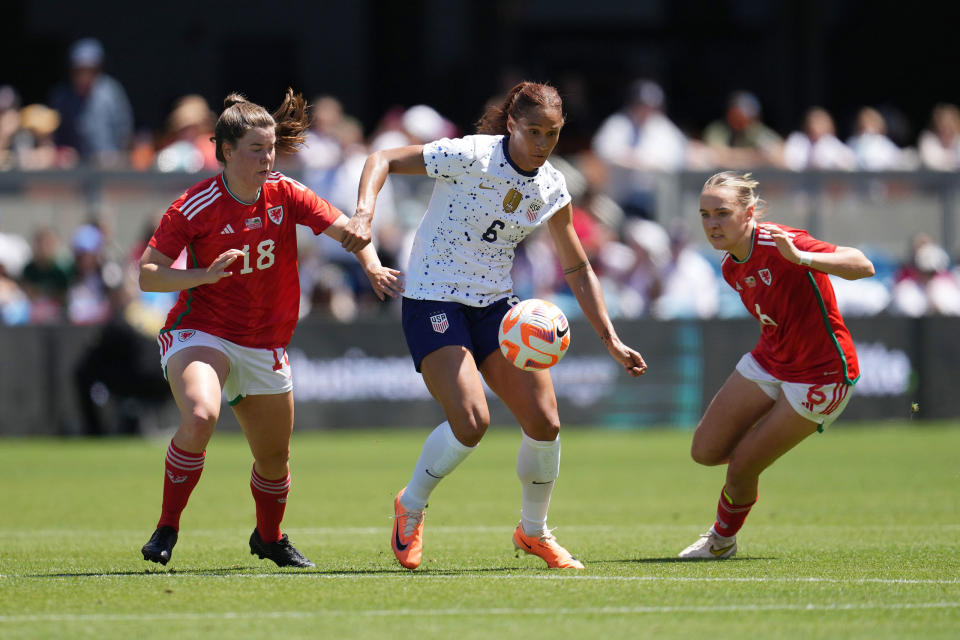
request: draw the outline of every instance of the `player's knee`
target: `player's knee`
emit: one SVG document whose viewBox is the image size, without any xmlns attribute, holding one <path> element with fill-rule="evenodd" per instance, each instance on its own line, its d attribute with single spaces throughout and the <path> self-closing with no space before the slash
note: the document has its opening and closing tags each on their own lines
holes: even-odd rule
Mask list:
<svg viewBox="0 0 960 640">
<path fill-rule="evenodd" d="M 545 415 L 542 419 L 538 420 L 531 424 L 524 424 L 525 432 L 535 440 L 547 442 L 556 440 L 559 436 L 561 426 L 558 418 L 554 419 Z"/>
<path fill-rule="evenodd" d="M 481 439 L 485 433 L 489 425 L 490 421 L 489 411 L 481 407 L 477 407 L 468 410 L 459 418 L 459 428 L 455 429 L 455 432 L 463 444 L 467 446 L 475 446 Z"/>
<path fill-rule="evenodd" d="M 216 425 L 218 418 L 218 413 L 199 405 L 194 407 L 192 411 L 183 417 L 183 422 L 182 426 L 186 431 L 199 436 L 205 435 L 209 437 L 212 433 Z"/>
<path fill-rule="evenodd" d="M 727 457 L 725 453 L 718 450 L 709 444 L 694 438 L 691 448 L 691 457 L 697 463 L 706 466 L 715 466 L 721 464 L 726 461 Z"/>
<path fill-rule="evenodd" d="M 288 466 L 290 455 L 288 447 L 271 451 L 260 452 L 256 455 L 255 460 L 258 468 L 263 470 L 264 476 L 270 479 L 282 478 L 288 471 Z"/>
</svg>

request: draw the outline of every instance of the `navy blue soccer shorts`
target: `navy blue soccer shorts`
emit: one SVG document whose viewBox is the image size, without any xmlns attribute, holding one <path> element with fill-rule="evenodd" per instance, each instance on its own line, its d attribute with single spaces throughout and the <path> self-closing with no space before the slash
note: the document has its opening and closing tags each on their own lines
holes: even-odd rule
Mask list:
<svg viewBox="0 0 960 640">
<path fill-rule="evenodd" d="M 509 301 L 517 302 L 515 297 L 501 299 L 486 307 L 473 307 L 454 302 L 417 300 L 404 297 L 402 301 L 402 326 L 407 344 L 416 369 L 420 371 L 423 358 L 430 353 L 444 346 L 459 345 L 470 349 L 478 365 L 493 352 L 499 350 L 498 332 L 501 320 L 512 305 Z"/>
</svg>

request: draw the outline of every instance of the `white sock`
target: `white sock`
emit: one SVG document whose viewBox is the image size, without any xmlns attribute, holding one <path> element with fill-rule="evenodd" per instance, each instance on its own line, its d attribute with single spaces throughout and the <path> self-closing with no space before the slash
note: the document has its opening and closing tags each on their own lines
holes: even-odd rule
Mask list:
<svg viewBox="0 0 960 640">
<path fill-rule="evenodd" d="M 711 525 L 710 530 L 709 530 L 721 544 L 734 540 L 737 536 L 723 536 L 717 532 L 714 525 Z"/>
<path fill-rule="evenodd" d="M 442 478 L 452 472 L 477 447 L 469 447 L 459 442 L 450 427 L 449 422 L 445 421 L 435 428 L 427 438 L 410 480 L 401 499 L 401 504 L 408 510 L 421 510 L 426 506 L 430 495 Z"/>
<path fill-rule="evenodd" d="M 537 441 L 522 433 L 522 439 L 517 458 L 517 475 L 522 485 L 521 525 L 526 535 L 538 535 L 546 529 L 547 514 L 554 485 L 559 473 L 560 455 L 561 449 L 559 436 L 555 441 Z"/>
</svg>

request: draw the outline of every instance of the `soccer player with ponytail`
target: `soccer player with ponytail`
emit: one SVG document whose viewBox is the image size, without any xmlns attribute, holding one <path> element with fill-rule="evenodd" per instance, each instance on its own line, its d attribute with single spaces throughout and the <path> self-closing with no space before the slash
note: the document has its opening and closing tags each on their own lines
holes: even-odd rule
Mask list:
<svg viewBox="0 0 960 640">
<path fill-rule="evenodd" d="M 297 181 L 273 170 L 276 151 L 295 153 L 302 144 L 309 121 L 303 97 L 290 89 L 274 114 L 236 94 L 227 96 L 212 139 L 224 171 L 191 187 L 169 206 L 140 261 L 140 285 L 144 291 L 179 291 L 179 297 L 158 337 L 162 365 L 182 420 L 167 449 L 161 513 L 155 532 L 142 550 L 144 559 L 166 565 L 179 536 L 181 514 L 203 471 L 206 448 L 218 421 L 223 391 L 249 443 L 254 461 L 249 482 L 256 509 L 256 524 L 249 541 L 250 553 L 284 566 L 314 567 L 291 543 L 280 527 L 291 485 L 288 458 L 294 418 L 292 374 L 285 350 L 297 323 L 300 300 L 296 226 L 300 224 L 340 241 L 344 249 L 355 254 L 379 299 L 401 293 L 400 272 L 381 266 L 368 231 Z M 174 260 L 186 250 L 187 269 L 172 268 Z"/>
<path fill-rule="evenodd" d="M 501 319 L 516 299 L 510 275 L 516 246 L 529 234 L 542 226 L 549 230 L 567 281 L 580 306 L 610 354 L 632 377 L 642 375 L 647 368 L 641 355 L 619 340 L 605 307 L 600 286 L 573 227 L 571 200 L 562 174 L 548 162 L 563 127 L 562 101 L 554 86 L 524 81 L 511 88 L 502 103 L 490 106 L 478 122 L 478 134 L 376 152 L 368 158 L 362 174 L 355 220 L 371 220 L 377 195 L 389 173 L 427 175 L 435 180 L 435 189 L 413 240 L 403 301 L 403 329 L 415 366 L 447 418 L 428 435 L 409 481 L 394 499 L 393 551 L 402 566 L 415 570 L 421 563 L 424 510 L 434 488 L 476 449 L 491 420 L 482 381 L 506 404 L 521 425 L 521 440 L 515 469 L 521 484 L 520 522 L 513 534 L 514 547 L 544 560 L 549 567 L 582 569 L 584 565 L 558 543 L 547 527 L 547 513 L 560 462 L 560 422 L 550 371 L 525 372 L 511 365 L 499 351 L 498 330 Z"/>
</svg>

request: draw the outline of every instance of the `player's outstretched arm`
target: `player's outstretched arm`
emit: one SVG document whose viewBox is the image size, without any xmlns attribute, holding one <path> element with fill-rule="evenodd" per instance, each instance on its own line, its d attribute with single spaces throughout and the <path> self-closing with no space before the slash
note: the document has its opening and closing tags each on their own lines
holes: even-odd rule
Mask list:
<svg viewBox="0 0 960 640">
<path fill-rule="evenodd" d="M 382 266 L 373 243 L 369 243 L 353 253 L 363 268 L 375 293 L 381 301 L 388 296 L 392 298 L 403 293 L 402 273 L 400 271 Z M 343 242 L 345 231 L 351 219 L 342 214 L 323 232 L 336 240 Z"/>
<path fill-rule="evenodd" d="M 372 244 L 369 244 L 360 251 L 355 254 L 368 278 L 375 293 L 381 301 L 387 296 L 394 298 L 402 294 L 404 289 L 402 271 L 382 266 L 375 250 Z"/>
<path fill-rule="evenodd" d="M 611 356 L 619 362 L 627 372 L 636 377 L 646 373 L 647 366 L 640 353 L 624 344 L 616 333 L 604 302 L 600 283 L 592 269 L 572 224 L 572 207 L 568 204 L 556 213 L 548 223 L 567 282 L 585 316 L 601 339 Z"/>
<path fill-rule="evenodd" d="M 389 173 L 396 173 L 416 175 L 426 175 L 426 169 L 423 157 L 423 148 L 420 144 L 378 151 L 368 156 L 361 174 L 358 190 L 358 199 L 355 211 L 345 228 L 341 242 L 344 249 L 351 252 L 357 252 L 371 242 L 372 232 L 372 223 L 377 197 L 384 184 Z"/>
<path fill-rule="evenodd" d="M 225 277 L 231 276 L 232 272 L 227 270 L 236 259 L 244 255 L 240 249 L 230 249 L 222 253 L 207 268 L 175 269 L 171 267 L 174 260 L 149 245 L 141 256 L 139 281 L 142 291 L 164 292 L 178 291 L 216 282 Z"/>
</svg>

